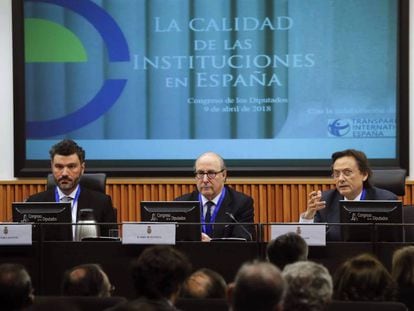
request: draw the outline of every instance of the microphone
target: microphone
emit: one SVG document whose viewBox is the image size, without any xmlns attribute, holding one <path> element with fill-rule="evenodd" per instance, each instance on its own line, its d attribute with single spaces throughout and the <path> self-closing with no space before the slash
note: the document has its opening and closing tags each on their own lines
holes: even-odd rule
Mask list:
<svg viewBox="0 0 414 311">
<path fill-rule="evenodd" d="M 248 235 L 249 239 L 249 241 L 253 241 L 253 237 L 251 233 L 246 229 L 244 225 L 240 224 L 240 222 L 236 219 L 232 213 L 228 212 L 225 213 L 225 214 L 230 217 L 232 221 L 240 226 L 244 232 Z"/>
</svg>

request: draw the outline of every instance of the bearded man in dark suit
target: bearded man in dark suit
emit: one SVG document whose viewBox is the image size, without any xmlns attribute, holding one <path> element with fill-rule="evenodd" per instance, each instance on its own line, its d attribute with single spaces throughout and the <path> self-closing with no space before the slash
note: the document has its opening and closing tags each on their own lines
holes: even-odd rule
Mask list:
<svg viewBox="0 0 414 311">
<path fill-rule="evenodd" d="M 255 236 L 254 219 L 254 210 L 252 198 L 225 185 L 227 174 L 227 170 L 223 158 L 217 154 L 212 152 L 203 153 L 196 161 L 194 167 L 197 190 L 175 199 L 179 201 L 199 201 L 201 210 L 202 236 L 202 241 L 209 241 L 213 238 L 242 238 L 248 240 L 253 240 Z"/>
<path fill-rule="evenodd" d="M 75 142 L 69 139 L 65 139 L 54 145 L 49 152 L 51 160 L 51 169 L 57 186 L 29 197 L 26 201 L 35 202 L 66 202 L 70 201 L 72 205 L 72 223 L 76 223 L 79 219 L 81 209 L 91 209 L 93 212 L 94 220 L 98 223 L 116 223 L 111 197 L 103 193 L 88 189 L 79 185 L 80 179 L 85 169 L 85 150 Z M 108 236 L 109 227 L 101 225 L 101 235 Z M 73 226 L 73 236 L 75 231 L 75 226 Z"/>
</svg>

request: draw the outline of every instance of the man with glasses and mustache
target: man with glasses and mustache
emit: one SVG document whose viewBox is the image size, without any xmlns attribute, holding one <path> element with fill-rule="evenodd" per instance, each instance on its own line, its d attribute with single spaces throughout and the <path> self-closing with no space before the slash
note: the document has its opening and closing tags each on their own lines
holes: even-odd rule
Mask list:
<svg viewBox="0 0 414 311">
<path fill-rule="evenodd" d="M 254 221 L 254 211 L 252 198 L 225 185 L 227 175 L 227 171 L 223 158 L 217 154 L 212 152 L 207 152 L 198 157 L 194 167 L 197 190 L 176 199 L 178 201 L 199 201 L 201 210 L 202 236 L 202 241 L 209 241 L 213 238 L 242 238 L 248 241 L 253 240 L 255 236 Z M 223 223 L 221 226 L 217 223 Z"/>
<path fill-rule="evenodd" d="M 57 186 L 40 193 L 30 196 L 26 201 L 39 202 L 71 202 L 72 206 L 72 222 L 75 223 L 78 221 L 80 210 L 85 209 L 92 209 L 94 218 L 97 223 L 116 223 L 111 197 L 102 193 L 88 189 L 79 185 L 80 179 L 85 169 L 85 150 L 75 142 L 69 139 L 65 139 L 54 145 L 49 152 L 51 160 L 51 169 Z M 101 226 L 101 236 L 108 236 L 109 226 Z M 76 226 L 73 226 L 74 233 Z"/>
<path fill-rule="evenodd" d="M 370 184 L 370 179 L 372 172 L 365 154 L 361 151 L 350 149 L 333 153 L 331 157 L 332 161 L 332 176 L 335 182 L 336 188 L 334 189 L 322 192 L 320 190 L 311 192 L 308 197 L 308 203 L 307 210 L 300 215 L 300 223 L 314 222 L 331 223 L 340 223 L 340 213 L 339 200 L 398 200 L 397 196 L 389 191 L 375 187 Z M 327 233 L 327 240 L 340 240 L 340 228 L 334 225 Z"/>
</svg>

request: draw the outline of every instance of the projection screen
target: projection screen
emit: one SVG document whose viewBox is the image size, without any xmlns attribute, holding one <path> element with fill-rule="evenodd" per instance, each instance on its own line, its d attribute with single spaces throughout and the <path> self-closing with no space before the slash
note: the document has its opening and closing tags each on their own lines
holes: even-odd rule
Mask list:
<svg viewBox="0 0 414 311">
<path fill-rule="evenodd" d="M 190 175 L 194 158 L 206 151 L 214 151 L 222 155 L 236 175 L 323 175 L 328 174 L 331 152 L 348 148 L 364 150 L 374 166 L 408 168 L 408 0 L 208 0 L 81 0 L 13 0 L 13 17 L 15 97 L 15 176 L 44 176 L 49 166 L 49 150 L 51 145 L 64 138 L 75 139 L 86 151 L 88 171 L 103 171 L 114 176 L 169 176 Z"/>
</svg>

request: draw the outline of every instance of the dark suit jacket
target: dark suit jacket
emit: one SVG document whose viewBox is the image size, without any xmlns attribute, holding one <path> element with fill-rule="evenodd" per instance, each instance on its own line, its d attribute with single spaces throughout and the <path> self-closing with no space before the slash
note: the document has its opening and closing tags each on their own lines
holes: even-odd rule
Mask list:
<svg viewBox="0 0 414 311">
<path fill-rule="evenodd" d="M 105 194 L 82 187 L 79 196 L 77 208 L 77 219 L 79 218 L 79 214 L 81 209 L 92 209 L 94 214 L 95 221 L 98 223 L 116 223 L 115 215 L 113 209 L 111 197 Z M 55 202 L 55 188 L 51 188 L 43 192 L 38 193 L 29 197 L 26 201 L 37 202 Z M 101 236 L 108 236 L 109 226 L 100 226 Z"/>
<path fill-rule="evenodd" d="M 335 189 L 330 190 L 322 192 L 322 201 L 326 201 L 326 207 L 316 213 L 314 220 L 315 222 L 332 223 L 340 223 L 340 212 L 339 201 L 345 198 Z M 381 189 L 376 187 L 366 188 L 366 195 L 365 200 L 398 200 L 398 197 L 393 193 L 387 190 Z M 340 227 L 338 226 L 332 226 L 328 228 L 327 235 L 327 240 L 338 241 L 336 240 L 341 240 Z"/>
<path fill-rule="evenodd" d="M 217 224 L 213 225 L 213 231 L 210 237 L 213 238 L 228 238 L 233 237 L 244 238 L 247 240 L 255 239 L 255 229 L 254 225 L 231 225 L 235 222 L 225 213 L 231 213 L 239 223 L 254 223 L 254 214 L 253 199 L 250 197 L 227 186 L 226 186 L 226 194 L 224 198 L 215 220 L 215 223 L 229 223 L 226 225 L 219 225 Z M 199 193 L 197 190 L 177 198 L 174 200 L 181 201 L 199 201 Z"/>
</svg>

